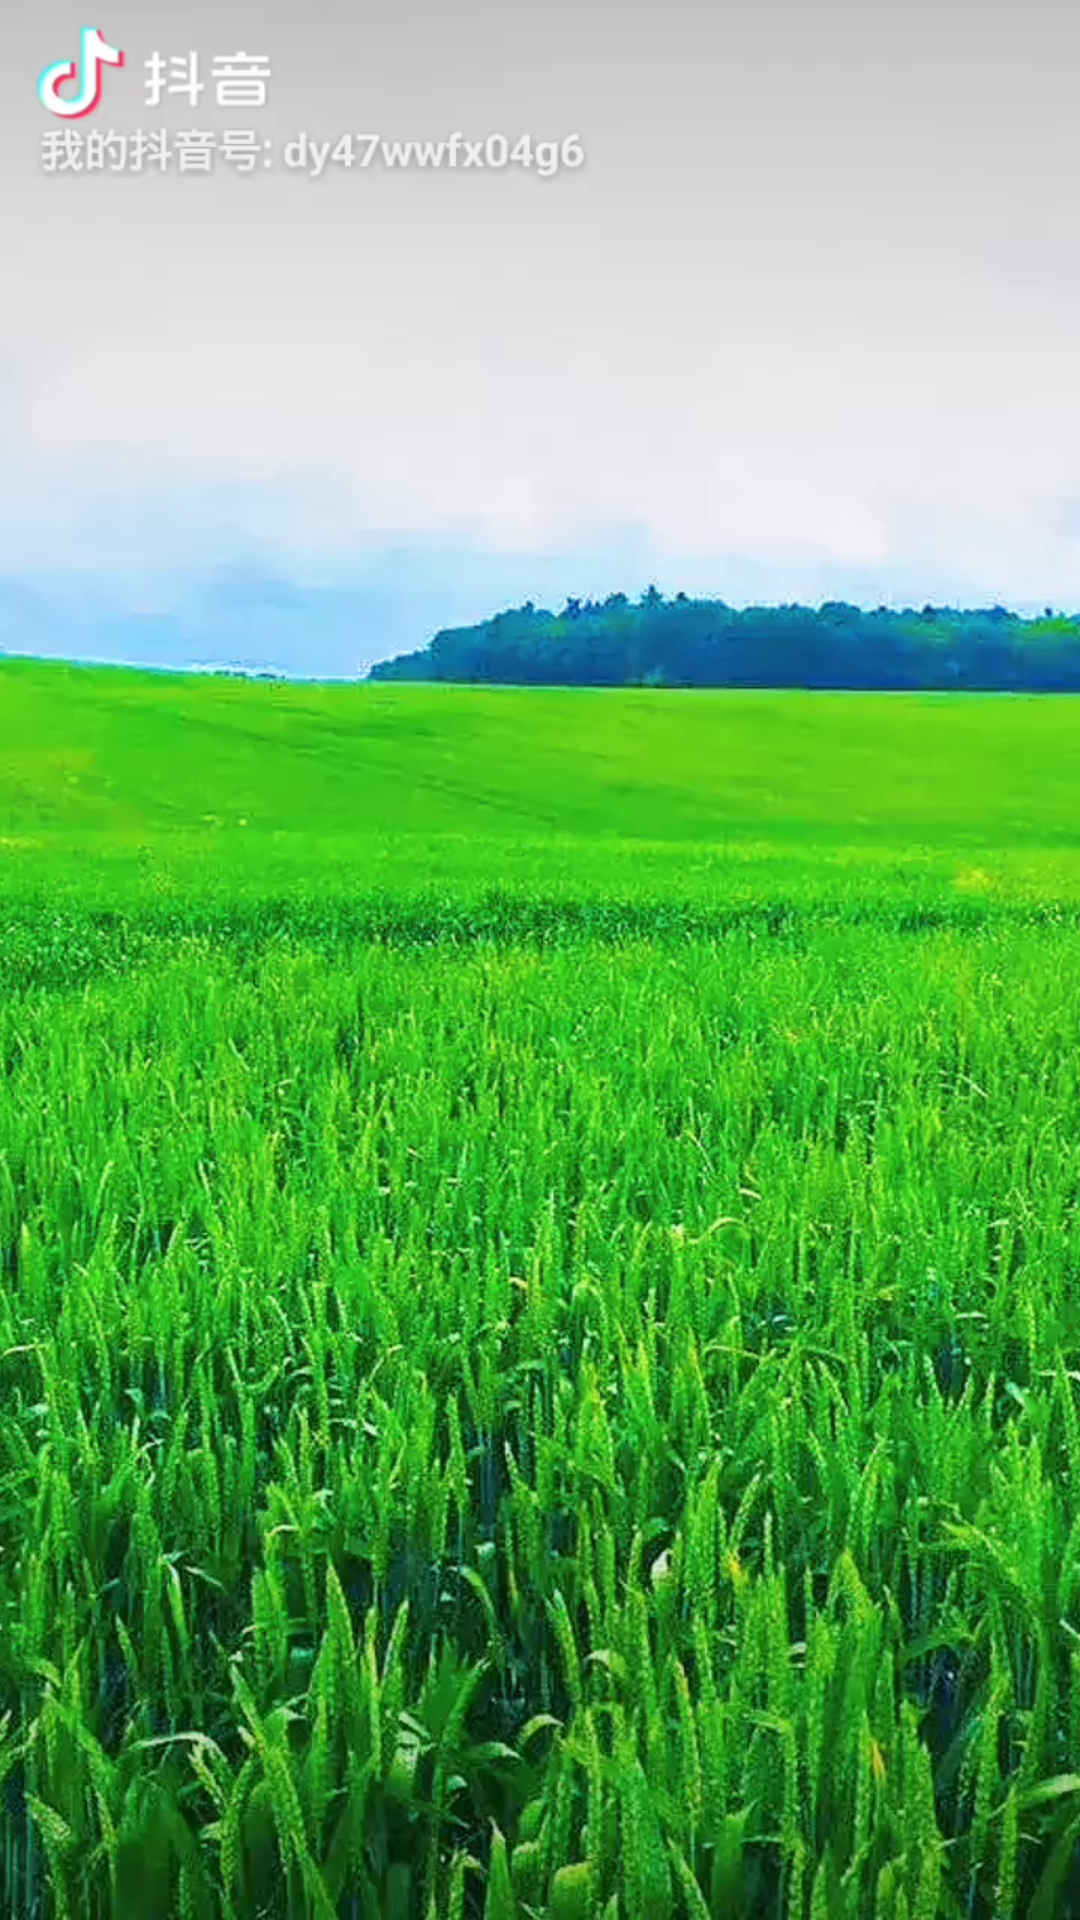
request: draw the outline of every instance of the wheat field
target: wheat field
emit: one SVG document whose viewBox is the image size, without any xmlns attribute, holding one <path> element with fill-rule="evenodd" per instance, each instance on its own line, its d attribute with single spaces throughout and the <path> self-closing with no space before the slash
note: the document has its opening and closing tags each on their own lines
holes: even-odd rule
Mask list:
<svg viewBox="0 0 1080 1920">
<path fill-rule="evenodd" d="M 1068 700 L 526 694 L 252 687 L 5 664 L 0 685 L 0 1909 L 18 1916 L 267 1920 L 640 1920 L 761 1915 L 783 1920 L 1043 1920 L 1080 1911 L 1080 853 Z"/>
</svg>

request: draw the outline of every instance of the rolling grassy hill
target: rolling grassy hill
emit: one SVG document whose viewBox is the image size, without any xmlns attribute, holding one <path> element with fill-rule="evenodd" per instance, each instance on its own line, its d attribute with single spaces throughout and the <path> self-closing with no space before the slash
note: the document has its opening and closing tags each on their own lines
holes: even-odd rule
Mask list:
<svg viewBox="0 0 1080 1920">
<path fill-rule="evenodd" d="M 150 900 L 179 887 L 187 897 L 351 896 L 432 889 L 467 900 L 490 888 L 545 895 L 709 902 L 832 898 L 1080 900 L 1080 823 L 1074 805 L 1080 711 L 1069 697 L 851 695 L 480 690 L 451 688 L 269 684 L 0 662 L 0 894 L 51 893 L 103 904 Z"/>
</svg>

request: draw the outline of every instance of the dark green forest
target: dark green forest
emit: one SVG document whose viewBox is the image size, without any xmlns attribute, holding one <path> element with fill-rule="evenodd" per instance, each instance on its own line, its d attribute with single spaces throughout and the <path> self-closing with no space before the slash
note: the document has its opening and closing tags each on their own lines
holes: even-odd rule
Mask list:
<svg viewBox="0 0 1080 1920">
<path fill-rule="evenodd" d="M 835 600 L 814 608 L 798 604 L 736 608 L 719 600 L 664 596 L 652 586 L 636 602 L 619 592 L 600 602 L 570 599 L 558 614 L 527 603 L 474 625 L 439 632 L 425 649 L 373 666 L 371 679 L 541 685 L 860 689 L 1080 691 L 1080 617 L 1059 615 L 1049 608 L 1039 618 L 1025 618 L 1000 606 L 975 611 L 925 605 L 921 610 L 865 609 Z"/>
</svg>

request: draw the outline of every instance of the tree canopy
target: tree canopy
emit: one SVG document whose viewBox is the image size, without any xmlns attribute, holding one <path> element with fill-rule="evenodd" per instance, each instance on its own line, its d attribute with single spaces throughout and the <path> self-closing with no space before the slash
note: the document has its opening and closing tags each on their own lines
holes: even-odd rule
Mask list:
<svg viewBox="0 0 1080 1920">
<path fill-rule="evenodd" d="M 664 596 L 652 585 L 634 602 L 621 592 L 600 601 L 569 599 L 558 613 L 526 603 L 471 626 L 439 631 L 425 649 L 378 664 L 370 671 L 373 679 L 540 685 L 862 689 L 1080 691 L 1080 617 L 1058 615 L 1049 607 L 1039 618 L 1025 618 L 1000 606 L 974 610 L 938 607 L 868 610 L 837 600 L 815 608 L 798 604 L 736 608 L 720 600 Z"/>
</svg>

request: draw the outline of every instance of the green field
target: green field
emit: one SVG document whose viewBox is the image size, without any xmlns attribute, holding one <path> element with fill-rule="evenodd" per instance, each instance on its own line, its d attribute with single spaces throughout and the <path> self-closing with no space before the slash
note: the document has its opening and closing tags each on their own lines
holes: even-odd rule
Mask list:
<svg viewBox="0 0 1080 1920">
<path fill-rule="evenodd" d="M 790 902 L 911 905 L 997 901 L 1080 903 L 1080 825 L 1076 805 L 1080 726 L 1070 697 L 485 690 L 447 687 L 269 685 L 0 661 L 0 895 L 70 896 L 80 908 L 166 899 L 248 901 L 435 895 L 470 904 L 494 886 L 523 898 L 709 906 Z"/>
<path fill-rule="evenodd" d="M 308 1920 L 699 1920 L 707 1914 L 798 1920 L 1052 1920 L 1080 1908 L 1080 706 L 1058 698 L 536 692 L 260 685 L 4 663 L 0 684 L 0 1913 L 52 1920 Z"/>
</svg>

